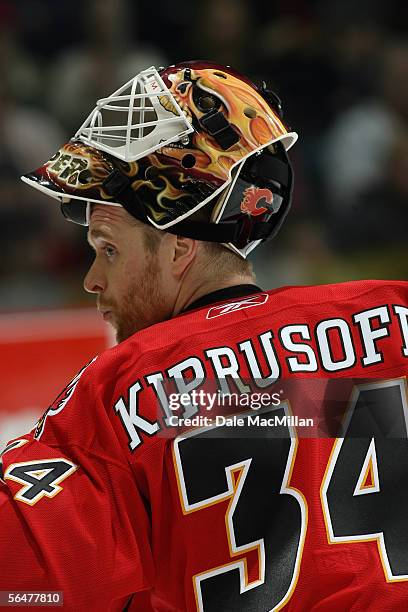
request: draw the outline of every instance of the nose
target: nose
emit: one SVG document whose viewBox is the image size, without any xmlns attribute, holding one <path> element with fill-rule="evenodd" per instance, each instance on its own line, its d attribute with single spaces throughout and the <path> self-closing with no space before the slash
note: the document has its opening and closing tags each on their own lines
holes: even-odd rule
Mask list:
<svg viewBox="0 0 408 612">
<path fill-rule="evenodd" d="M 92 293 L 102 293 L 106 288 L 106 281 L 105 277 L 100 269 L 97 265 L 96 259 L 89 269 L 84 279 L 83 284 L 85 291 Z"/>
</svg>

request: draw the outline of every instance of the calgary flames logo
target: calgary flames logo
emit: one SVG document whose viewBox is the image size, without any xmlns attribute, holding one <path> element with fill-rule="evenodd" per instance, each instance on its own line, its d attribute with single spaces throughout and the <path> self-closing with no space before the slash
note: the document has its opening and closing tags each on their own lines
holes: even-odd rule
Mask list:
<svg viewBox="0 0 408 612">
<path fill-rule="evenodd" d="M 240 207 L 242 212 L 254 216 L 258 216 L 268 211 L 273 211 L 272 201 L 273 203 L 273 193 L 269 189 L 263 188 L 259 188 L 252 186 L 244 190 L 244 198 L 241 203 Z M 258 207 L 258 203 L 263 199 L 266 200 L 267 207 L 262 206 Z"/>
</svg>

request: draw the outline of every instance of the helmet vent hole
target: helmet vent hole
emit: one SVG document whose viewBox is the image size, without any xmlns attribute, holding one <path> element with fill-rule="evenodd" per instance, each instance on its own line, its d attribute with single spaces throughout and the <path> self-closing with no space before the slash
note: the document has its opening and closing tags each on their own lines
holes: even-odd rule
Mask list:
<svg viewBox="0 0 408 612">
<path fill-rule="evenodd" d="M 152 182 L 156 180 L 160 174 L 160 169 L 155 166 L 149 166 L 145 171 L 145 176 L 146 180 L 151 181 L 153 181 Z"/>
<path fill-rule="evenodd" d="M 224 73 L 218 72 L 214 72 L 214 75 L 220 78 L 227 79 L 227 77 Z"/>
<path fill-rule="evenodd" d="M 182 158 L 181 162 L 183 167 L 186 168 L 191 168 L 195 166 L 196 160 L 195 156 L 191 154 L 187 154 Z"/>
<path fill-rule="evenodd" d="M 247 117 L 252 119 L 256 117 L 257 115 L 257 114 L 256 110 L 251 107 L 246 107 L 244 110 L 244 115 Z"/>
<path fill-rule="evenodd" d="M 207 95 L 209 96 L 204 96 L 200 98 L 199 102 L 199 106 L 202 111 L 209 111 L 215 108 L 216 104 L 214 97 Z"/>
</svg>

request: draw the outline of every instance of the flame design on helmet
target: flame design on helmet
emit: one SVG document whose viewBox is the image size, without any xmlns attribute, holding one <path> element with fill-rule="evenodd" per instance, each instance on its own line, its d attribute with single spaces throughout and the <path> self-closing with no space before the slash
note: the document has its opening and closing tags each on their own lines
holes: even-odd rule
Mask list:
<svg viewBox="0 0 408 612">
<path fill-rule="evenodd" d="M 229 180 L 233 166 L 256 150 L 287 133 L 287 129 L 253 84 L 229 70 L 218 66 L 204 67 L 199 63 L 192 62 L 168 68 L 161 75 L 180 106 L 193 123 L 196 129 L 192 136 L 190 144 L 181 148 L 174 144 L 155 151 L 157 159 L 163 162 L 168 174 L 164 181 L 165 187 L 152 204 L 147 202 L 150 215 L 160 225 L 168 221 L 174 211 L 174 202 L 187 196 L 181 184 L 193 181 L 206 183 L 214 192 Z M 216 140 L 201 127 L 200 122 L 206 111 L 199 107 L 197 103 L 200 93 L 204 97 L 208 94 L 219 106 L 219 110 L 225 115 L 240 137 L 240 141 L 226 151 L 222 150 Z M 187 155 L 194 156 L 195 165 L 187 170 L 183 169 L 183 160 Z M 174 167 L 180 170 L 174 178 Z M 163 210 L 157 211 L 157 203 Z"/>
<path fill-rule="evenodd" d="M 206 62 L 185 62 L 160 71 L 160 76 L 195 129 L 186 142 L 172 143 L 132 162 L 124 162 L 114 156 L 87 145 L 78 139 L 65 144 L 56 155 L 42 167 L 26 176 L 30 183 L 57 195 L 64 195 L 86 200 L 107 202 L 116 200 L 104 191 L 103 182 L 116 167 L 129 178 L 133 189 L 144 206 L 152 225 L 163 229 L 190 215 L 196 210 L 218 197 L 231 180 L 231 172 L 234 167 L 250 155 L 276 140 L 288 138 L 289 146 L 297 139 L 287 129 L 260 90 L 245 77 L 229 68 Z M 212 106 L 222 114 L 239 136 L 239 140 L 225 151 L 214 137 L 199 123 Z M 159 102 L 168 110 L 174 113 L 174 106 L 167 96 L 163 96 Z M 152 179 L 148 171 L 152 166 L 157 172 Z"/>
<path fill-rule="evenodd" d="M 106 201 L 112 198 L 104 191 L 102 183 L 114 168 L 111 157 L 102 153 L 98 150 L 77 140 L 68 142 L 47 162 L 36 172 L 41 174 L 44 179 L 48 178 L 51 185 L 56 185 L 67 194 L 86 192 L 89 196 L 98 195 Z M 126 163 L 118 162 L 123 173 L 130 177 L 138 174 L 137 162 Z"/>
<path fill-rule="evenodd" d="M 228 178 L 231 167 L 238 161 L 247 156 L 249 152 L 258 148 L 281 136 L 287 132 L 286 128 L 261 95 L 250 85 L 234 75 L 219 69 L 188 69 L 190 81 L 185 80 L 185 70 L 178 68 L 175 73 L 168 69 L 162 76 L 166 82 L 166 75 L 172 93 L 181 107 L 187 115 L 193 118 L 193 124 L 199 125 L 199 120 L 205 115 L 204 111 L 199 109 L 194 98 L 194 92 L 200 90 L 204 95 L 207 91 L 220 101 L 222 110 L 241 137 L 239 142 L 226 152 L 222 151 L 215 139 L 200 128 L 193 134 L 191 147 L 181 150 L 171 145 L 159 151 L 170 158 L 181 160 L 184 155 L 190 153 L 196 156 L 196 163 L 191 172 L 196 174 L 205 173 L 224 181 Z"/>
</svg>

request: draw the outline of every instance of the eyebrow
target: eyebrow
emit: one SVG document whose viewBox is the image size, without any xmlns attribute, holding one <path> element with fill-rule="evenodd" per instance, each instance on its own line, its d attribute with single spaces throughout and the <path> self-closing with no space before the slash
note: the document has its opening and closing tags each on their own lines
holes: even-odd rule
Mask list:
<svg viewBox="0 0 408 612">
<path fill-rule="evenodd" d="M 93 241 L 94 241 L 100 238 L 105 240 L 109 240 L 109 238 L 103 231 L 95 229 L 93 229 L 87 233 L 87 240 L 90 245 L 93 246 Z"/>
</svg>

